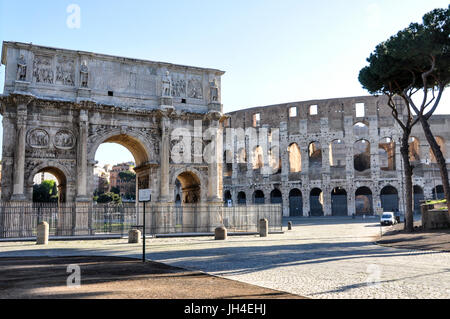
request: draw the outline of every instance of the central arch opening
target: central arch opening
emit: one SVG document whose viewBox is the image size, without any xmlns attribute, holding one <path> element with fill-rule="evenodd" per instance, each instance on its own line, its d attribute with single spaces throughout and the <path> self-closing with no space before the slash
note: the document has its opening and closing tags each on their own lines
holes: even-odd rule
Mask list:
<svg viewBox="0 0 450 319">
<path fill-rule="evenodd" d="M 200 202 L 201 196 L 201 185 L 200 180 L 196 174 L 192 172 L 188 171 L 189 172 L 184 172 L 178 175 L 177 180 L 179 184 L 181 197 L 181 204 L 196 204 Z"/>
<path fill-rule="evenodd" d="M 92 176 L 90 180 L 90 193 L 92 194 L 94 202 L 101 203 L 108 203 L 113 202 L 117 203 L 128 202 L 136 203 L 138 189 L 142 189 L 151 188 L 149 171 L 148 167 L 149 159 L 148 151 L 145 145 L 138 138 L 124 134 L 117 134 L 104 139 L 95 150 L 95 163 L 93 167 Z"/>
</svg>

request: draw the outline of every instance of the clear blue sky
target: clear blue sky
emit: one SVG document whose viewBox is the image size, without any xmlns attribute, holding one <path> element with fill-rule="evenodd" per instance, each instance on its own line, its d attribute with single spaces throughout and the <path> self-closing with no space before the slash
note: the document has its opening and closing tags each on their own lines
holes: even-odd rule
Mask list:
<svg viewBox="0 0 450 319">
<path fill-rule="evenodd" d="M 226 71 L 222 84 L 222 100 L 225 112 L 248 107 L 295 101 L 361 95 L 367 95 L 357 80 L 359 70 L 366 64 L 365 60 L 377 44 L 414 21 L 419 22 L 425 13 L 435 8 L 448 6 L 448 0 L 320 0 L 312 1 L 290 0 L 233 0 L 215 1 L 197 0 L 151 1 L 145 0 L 111 1 L 58 0 L 22 1 L 0 0 L 0 40 L 27 42 L 43 45 L 197 66 L 217 68 Z M 81 7 L 81 29 L 69 29 L 65 23 L 69 15 L 65 9 L 72 3 Z M 131 155 L 108 146 L 103 148 L 97 159 L 102 162 L 114 157 L 117 161 L 128 161 Z M 449 95 L 447 91 L 438 113 L 450 113 Z M 0 93 L 3 89 L 4 67 L 0 67 Z M 128 154 L 121 157 L 115 154 Z"/>
</svg>

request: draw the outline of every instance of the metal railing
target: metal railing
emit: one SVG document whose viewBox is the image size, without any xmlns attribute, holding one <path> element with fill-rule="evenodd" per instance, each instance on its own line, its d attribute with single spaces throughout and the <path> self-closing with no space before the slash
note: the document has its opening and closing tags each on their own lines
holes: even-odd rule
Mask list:
<svg viewBox="0 0 450 319">
<path fill-rule="evenodd" d="M 132 203 L 112 204 L 76 203 L 22 203 L 0 202 L 0 238 L 24 238 L 35 237 L 37 225 L 44 221 L 49 223 L 49 236 L 69 236 L 124 235 L 135 226 L 142 224 L 143 203 Z M 214 232 L 216 227 L 225 226 L 229 232 L 258 232 L 259 219 L 267 218 L 269 222 L 269 232 L 282 231 L 282 216 L 281 205 L 264 205 L 223 207 L 223 205 L 195 204 L 181 205 L 154 203 L 146 203 L 146 234 L 207 233 Z"/>
</svg>

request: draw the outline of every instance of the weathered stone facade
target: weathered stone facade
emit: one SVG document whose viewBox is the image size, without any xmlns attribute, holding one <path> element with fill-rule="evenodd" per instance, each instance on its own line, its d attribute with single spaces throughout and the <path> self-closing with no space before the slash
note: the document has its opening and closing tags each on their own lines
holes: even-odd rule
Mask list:
<svg viewBox="0 0 450 319">
<path fill-rule="evenodd" d="M 241 110 L 224 116 L 221 102 L 221 77 L 224 71 L 102 55 L 94 53 L 59 49 L 14 42 L 3 42 L 1 63 L 6 66 L 5 88 L 0 100 L 3 118 L 2 201 L 31 201 L 33 178 L 37 173 L 50 172 L 58 178 L 62 202 L 89 202 L 95 188 L 93 174 L 96 151 L 101 144 L 108 142 L 121 144 L 130 150 L 136 160 L 137 189 L 152 188 L 152 201 L 166 203 L 221 203 L 224 198 L 237 204 L 282 203 L 284 216 L 372 214 L 380 209 L 404 211 L 402 166 L 399 140 L 401 132 L 391 115 L 384 97 L 357 97 L 299 102 Z M 411 157 L 414 163 L 415 207 L 423 197 L 440 196 L 440 177 L 420 125 L 413 129 L 411 144 Z M 247 137 L 242 144 L 230 143 L 226 133 L 222 150 L 221 134 L 223 128 L 243 129 L 254 128 L 274 131 L 263 138 L 270 151 L 275 142 L 279 152 L 268 152 Z M 445 154 L 450 147 L 450 116 L 442 115 L 431 118 L 432 128 Z M 175 161 L 172 153 L 182 135 L 190 135 L 189 148 L 178 151 L 189 155 L 187 160 Z M 208 142 L 218 145 L 213 149 L 206 149 Z M 205 153 L 217 160 L 205 161 Z M 184 133 L 173 134 L 182 128 Z M 226 163 L 222 163 L 223 150 Z M 206 133 L 212 128 L 215 133 Z"/>
<path fill-rule="evenodd" d="M 279 165 L 270 170 L 264 169 L 273 164 L 274 160 L 263 158 L 271 153 L 262 154 L 256 149 L 250 149 L 248 137 L 245 141 L 245 146 L 224 139 L 224 200 L 231 200 L 236 204 L 271 203 L 282 203 L 284 216 L 337 215 L 370 215 L 382 209 L 404 211 L 404 202 L 402 163 L 400 152 L 400 139 L 402 132 L 394 120 L 384 97 L 357 97 L 299 102 L 246 109 L 227 114 L 230 118 L 227 123 L 228 128 L 264 128 L 269 131 L 279 129 Z M 415 211 L 420 212 L 419 201 L 436 195 L 442 198 L 441 183 L 438 166 L 432 163 L 427 165 L 431 158 L 429 146 L 419 123 L 413 130 L 411 142 L 411 157 L 414 165 Z M 436 115 L 431 120 L 433 132 L 441 142 L 444 154 L 450 146 L 450 115 Z"/>
<path fill-rule="evenodd" d="M 203 133 L 210 128 L 219 130 L 224 119 L 220 102 L 220 79 L 224 72 L 219 70 L 193 67 L 110 56 L 86 52 L 58 49 L 14 42 L 3 42 L 1 63 L 7 66 L 4 93 L 0 98 L 3 120 L 2 201 L 31 201 L 32 195 L 33 177 L 39 172 L 49 172 L 57 177 L 62 195 L 59 200 L 67 202 L 83 202 L 92 200 L 92 194 L 95 188 L 93 174 L 96 152 L 101 143 L 111 142 L 123 145 L 133 154 L 136 162 L 137 188 L 152 188 L 152 201 L 165 202 L 174 202 L 175 182 L 179 178 L 185 196 L 189 197 L 193 188 L 196 193 L 196 202 L 222 202 L 221 165 L 219 161 L 208 163 L 203 160 L 192 162 L 174 163 L 170 155 L 172 132 L 175 128 L 183 128 L 202 137 Z M 194 121 L 201 121 L 202 127 L 194 133 Z M 215 135 L 209 141 L 214 142 Z"/>
</svg>

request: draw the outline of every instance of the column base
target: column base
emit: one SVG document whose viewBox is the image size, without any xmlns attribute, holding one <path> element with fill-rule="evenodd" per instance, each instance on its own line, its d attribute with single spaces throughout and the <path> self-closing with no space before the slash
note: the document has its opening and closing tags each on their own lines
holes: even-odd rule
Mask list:
<svg viewBox="0 0 450 319">
<path fill-rule="evenodd" d="M 75 201 L 75 202 L 79 203 L 86 202 L 91 202 L 91 199 L 89 197 L 85 196 L 78 196 Z"/>
<path fill-rule="evenodd" d="M 165 195 L 164 197 L 160 197 L 159 200 L 160 203 L 170 203 L 172 202 L 171 198 L 167 196 L 167 198 Z"/>
<path fill-rule="evenodd" d="M 210 197 L 212 198 L 208 198 L 208 203 L 212 203 L 213 204 L 217 203 L 218 205 L 218 203 L 223 204 L 224 201 L 222 201 L 224 200 L 218 197 Z"/>
<path fill-rule="evenodd" d="M 10 201 L 21 202 L 26 202 L 28 201 L 27 197 L 23 194 L 13 194 L 11 197 Z"/>
</svg>

